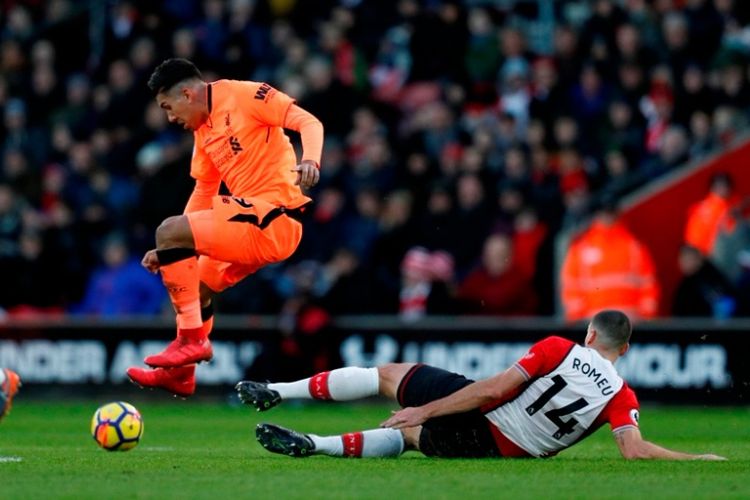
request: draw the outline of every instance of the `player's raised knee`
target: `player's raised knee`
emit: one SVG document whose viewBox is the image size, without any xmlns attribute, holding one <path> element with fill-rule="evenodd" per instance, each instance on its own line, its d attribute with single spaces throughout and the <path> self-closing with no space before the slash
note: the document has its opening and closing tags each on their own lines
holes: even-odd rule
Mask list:
<svg viewBox="0 0 750 500">
<path fill-rule="evenodd" d="M 403 378 L 414 365 L 414 363 L 388 363 L 378 367 L 379 383 L 379 393 L 384 396 L 391 398 L 395 398 L 400 383 Z"/>
<path fill-rule="evenodd" d="M 194 248 L 192 233 L 186 216 L 172 216 L 167 218 L 157 227 L 155 236 L 157 248 Z"/>
</svg>

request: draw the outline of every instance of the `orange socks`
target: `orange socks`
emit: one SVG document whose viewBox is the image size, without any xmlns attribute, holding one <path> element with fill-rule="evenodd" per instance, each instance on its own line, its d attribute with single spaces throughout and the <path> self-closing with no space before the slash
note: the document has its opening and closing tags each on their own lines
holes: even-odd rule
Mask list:
<svg viewBox="0 0 750 500">
<path fill-rule="evenodd" d="M 212 330 L 213 324 L 213 306 L 210 305 L 201 309 L 201 314 L 202 324 L 200 328 L 196 329 L 186 329 L 178 326 L 177 336 L 186 338 L 194 342 L 201 342 L 207 339 Z"/>
<path fill-rule="evenodd" d="M 160 270 L 163 282 L 168 291 L 171 301 L 177 314 L 177 323 L 179 328 L 186 330 L 201 329 L 203 322 L 201 318 L 201 311 L 199 293 L 199 273 L 195 251 L 191 249 L 174 248 L 156 251 L 160 264 Z"/>
</svg>

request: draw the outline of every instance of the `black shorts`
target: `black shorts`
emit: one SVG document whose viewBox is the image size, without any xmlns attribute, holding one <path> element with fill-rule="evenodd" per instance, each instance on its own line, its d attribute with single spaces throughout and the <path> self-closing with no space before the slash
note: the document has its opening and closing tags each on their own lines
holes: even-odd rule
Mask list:
<svg viewBox="0 0 750 500">
<path fill-rule="evenodd" d="M 423 425 L 419 440 L 420 451 L 428 456 L 477 458 L 478 457 L 499 457 L 500 454 L 489 427 L 491 424 L 478 409 L 466 412 L 429 419 Z M 405 375 L 398 388 L 397 396 L 399 404 L 403 407 L 416 407 L 444 397 L 459 390 L 473 382 L 462 375 L 426 365 L 416 365 Z"/>
</svg>

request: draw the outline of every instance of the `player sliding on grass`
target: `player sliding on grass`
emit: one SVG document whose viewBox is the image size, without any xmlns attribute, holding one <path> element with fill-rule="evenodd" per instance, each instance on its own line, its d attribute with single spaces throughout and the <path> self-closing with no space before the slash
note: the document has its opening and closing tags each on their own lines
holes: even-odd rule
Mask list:
<svg viewBox="0 0 750 500">
<path fill-rule="evenodd" d="M 6 368 L 0 368 L 0 421 L 10 412 L 12 405 L 12 400 L 17 393 L 21 385 L 20 378 L 14 371 Z"/>
<path fill-rule="evenodd" d="M 196 183 L 183 215 L 166 218 L 156 231 L 156 248 L 145 253 L 142 263 L 150 272 L 160 272 L 177 315 L 177 337 L 163 352 L 146 358 L 145 363 L 154 369 L 129 368 L 127 374 L 137 385 L 162 388 L 181 396 L 190 396 L 195 390 L 195 363 L 210 360 L 213 353 L 208 337 L 212 327 L 211 299 L 214 294 L 234 285 L 263 266 L 286 259 L 296 250 L 302 235 L 302 225 L 297 219 L 311 201 L 300 189 L 314 186 L 318 181 L 324 128 L 317 118 L 296 105 L 293 99 L 265 83 L 225 80 L 206 83 L 198 70 L 189 60 L 169 58 L 155 69 L 148 83 L 169 120 L 193 131 L 195 140 L 190 172 Z M 299 164 L 284 128 L 300 132 L 303 149 L 302 160 Z M 218 196 L 222 180 L 232 196 Z"/>
<path fill-rule="evenodd" d="M 299 457 L 315 454 L 356 457 L 392 457 L 412 448 L 429 456 L 452 457 L 549 457 L 578 442 L 608 422 L 621 453 L 627 459 L 644 458 L 721 460 L 717 455 L 695 455 L 669 450 L 642 439 L 638 426 L 638 402 L 633 391 L 616 372 L 613 363 L 628 350 L 631 331 L 630 321 L 622 312 L 610 310 L 598 313 L 589 323 L 584 347 L 559 337 L 549 337 L 533 345 L 525 356 L 504 372 L 485 380 L 474 382 L 463 376 L 425 365 L 405 363 L 389 364 L 376 368 L 344 368 L 318 374 L 310 378 L 290 383 L 263 383 L 244 381 L 236 385 L 243 402 L 263 411 L 291 398 L 345 401 L 377 395 L 393 398 L 403 407 L 382 423 L 381 428 L 332 436 L 304 434 L 268 423 L 258 424 L 256 438 L 268 451 Z"/>
</svg>

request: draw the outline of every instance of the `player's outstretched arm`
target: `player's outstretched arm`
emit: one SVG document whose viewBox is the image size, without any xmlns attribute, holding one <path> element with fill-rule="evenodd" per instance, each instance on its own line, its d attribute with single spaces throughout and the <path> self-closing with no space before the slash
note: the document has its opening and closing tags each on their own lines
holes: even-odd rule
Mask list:
<svg viewBox="0 0 750 500">
<path fill-rule="evenodd" d="M 286 114 L 283 127 L 299 132 L 303 150 L 302 161 L 293 169 L 298 175 L 295 184 L 305 188 L 315 187 L 319 179 L 319 172 L 324 136 L 324 129 L 322 123 L 313 115 L 295 104 L 292 104 Z"/>
<path fill-rule="evenodd" d="M 389 427 L 399 429 L 420 425 L 428 419 L 445 415 L 459 413 L 478 408 L 483 405 L 500 399 L 506 394 L 522 384 L 526 380 L 519 370 L 513 366 L 503 372 L 491 378 L 475 382 L 448 396 L 419 407 L 408 407 L 396 412 L 387 420 L 382 423 L 380 427 Z"/>
<path fill-rule="evenodd" d="M 637 428 L 629 428 L 616 433 L 614 436 L 623 457 L 627 459 L 654 459 L 677 460 L 726 460 L 726 458 L 717 455 L 709 454 L 692 454 L 670 450 L 656 444 L 643 439 L 640 432 Z"/>
</svg>

